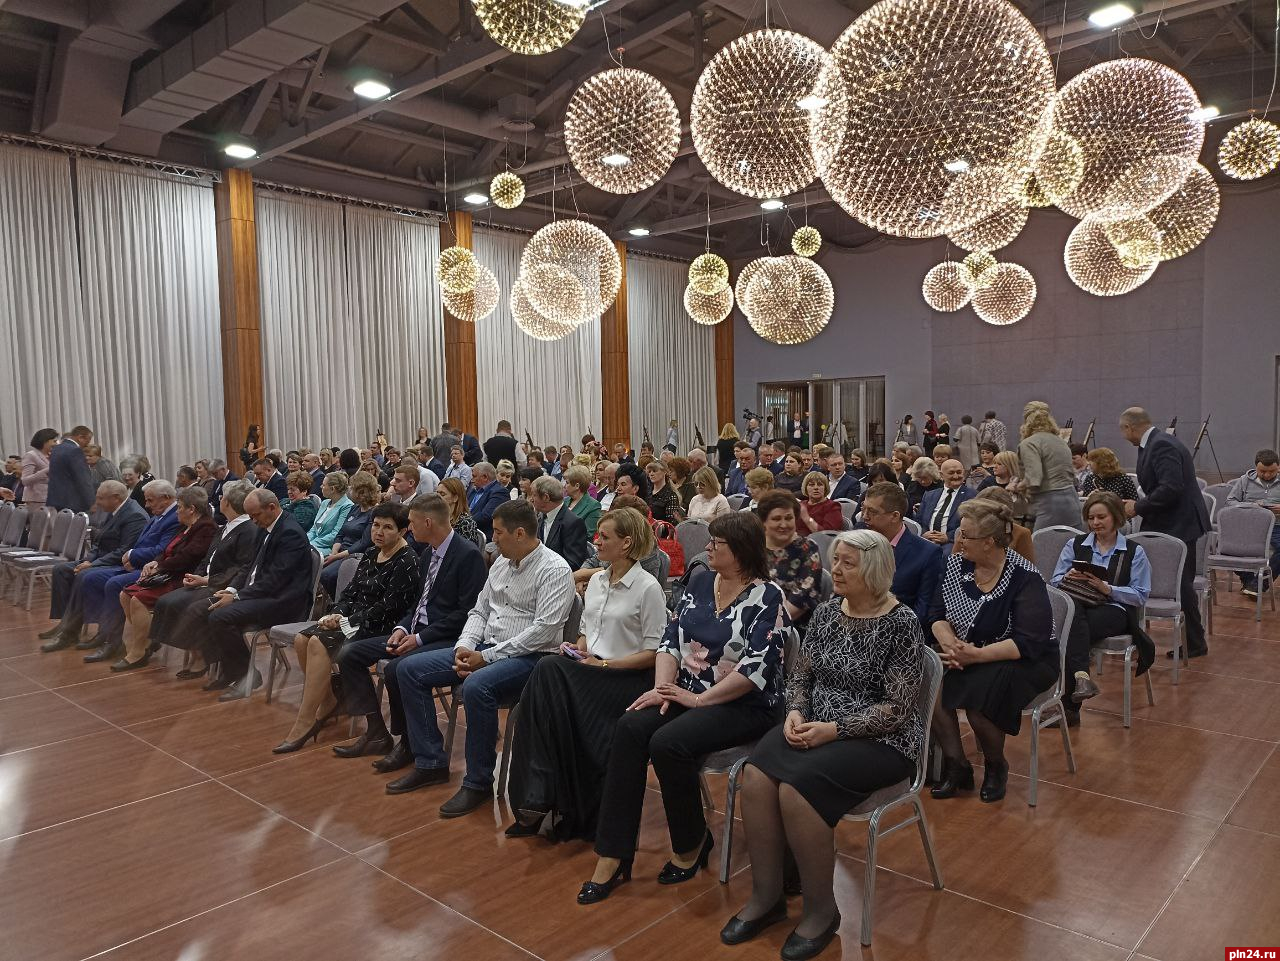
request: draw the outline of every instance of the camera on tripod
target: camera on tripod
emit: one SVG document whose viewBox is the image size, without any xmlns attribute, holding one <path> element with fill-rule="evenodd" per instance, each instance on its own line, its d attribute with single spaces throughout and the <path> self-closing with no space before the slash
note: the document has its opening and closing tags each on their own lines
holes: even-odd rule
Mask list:
<svg viewBox="0 0 1280 961">
<path fill-rule="evenodd" d="M 753 418 L 763 422 L 764 418 L 758 413 L 754 412 L 749 408 L 744 407 L 742 411 L 742 418 L 745 420 L 749 420 Z"/>
</svg>

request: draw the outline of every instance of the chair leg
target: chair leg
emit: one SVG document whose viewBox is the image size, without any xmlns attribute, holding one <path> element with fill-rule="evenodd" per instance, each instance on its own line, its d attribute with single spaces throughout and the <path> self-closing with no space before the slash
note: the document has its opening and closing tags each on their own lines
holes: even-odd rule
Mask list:
<svg viewBox="0 0 1280 961">
<path fill-rule="evenodd" d="M 1132 686 L 1132 654 L 1135 648 L 1129 647 L 1124 654 L 1123 712 L 1123 726 L 1127 728 L 1131 727 L 1131 708 Z"/>
<path fill-rule="evenodd" d="M 699 772 L 699 783 L 704 810 L 704 814 L 710 814 L 714 809 L 714 802 L 704 774 Z"/>
<path fill-rule="evenodd" d="M 912 796 L 911 800 L 915 810 L 915 818 L 927 861 L 931 872 L 935 889 L 940 890 L 944 888 L 944 882 L 937 864 L 932 842 L 931 832 L 928 826 L 924 809 L 918 794 Z"/>
<path fill-rule="evenodd" d="M 870 946 L 871 942 L 876 869 L 876 856 L 879 822 L 881 811 L 877 810 L 872 815 L 868 822 L 867 852 L 864 881 L 863 909 L 861 923 L 861 942 L 863 946 Z"/>
<path fill-rule="evenodd" d="M 29 613 L 31 609 L 36 578 L 35 572 L 29 574 L 27 581 L 27 591 L 25 609 Z M 1260 619 L 1261 604 L 1259 599 L 1259 621 Z"/>
<path fill-rule="evenodd" d="M 742 770 L 745 764 L 745 758 L 737 761 L 730 770 L 727 785 L 725 818 L 720 857 L 720 883 L 727 883 L 731 864 L 731 853 L 734 825 L 734 816 L 736 808 L 736 798 L 739 788 Z"/>
<path fill-rule="evenodd" d="M 1211 636 L 1214 632 L 1213 621 L 1214 593 L 1211 583 L 1201 594 L 1201 606 L 1206 610 L 1206 615 L 1207 633 Z"/>
<path fill-rule="evenodd" d="M 276 649 L 270 642 L 270 638 L 268 638 L 269 662 L 268 675 L 265 687 L 265 695 L 266 703 L 270 704 L 272 701 L 277 659 L 277 653 Z"/>
<path fill-rule="evenodd" d="M 249 648 L 249 662 L 248 669 L 243 683 L 244 691 L 244 698 L 247 700 L 251 698 L 253 690 L 253 684 L 256 668 L 256 656 L 259 639 L 261 632 L 256 630 L 250 635 Z"/>
<path fill-rule="evenodd" d="M 502 757 L 497 785 L 497 796 L 501 797 L 506 794 L 510 765 L 510 758 L 515 726 L 518 718 L 519 706 L 518 704 L 508 710 L 503 739 Z"/>
<path fill-rule="evenodd" d="M 1255 621 L 1260 623 L 1262 610 L 1262 598 L 1264 587 L 1266 583 L 1265 578 L 1267 568 L 1260 568 L 1256 575 L 1256 608 Z"/>
<path fill-rule="evenodd" d="M 1036 807 L 1037 799 L 1039 735 L 1040 731 L 1041 709 L 1038 708 L 1032 712 L 1030 731 L 1031 742 L 1030 749 L 1030 784 L 1028 800 L 1028 806 Z M 1061 725 L 1065 728 L 1065 717 L 1061 720 Z"/>
<path fill-rule="evenodd" d="M 1144 676 L 1146 683 L 1147 698 L 1149 706 L 1155 706 L 1155 700 L 1150 670 Z"/>
<path fill-rule="evenodd" d="M 1064 709 L 1059 701 L 1060 718 L 1059 722 L 1059 726 L 1062 736 L 1064 750 L 1067 760 L 1069 772 L 1075 774 L 1077 770 L 1074 754 Z"/>
<path fill-rule="evenodd" d="M 1179 685 L 1181 662 L 1185 652 L 1183 647 L 1185 639 L 1185 631 L 1179 616 L 1175 621 L 1175 629 L 1173 659 L 1172 684 Z"/>
</svg>

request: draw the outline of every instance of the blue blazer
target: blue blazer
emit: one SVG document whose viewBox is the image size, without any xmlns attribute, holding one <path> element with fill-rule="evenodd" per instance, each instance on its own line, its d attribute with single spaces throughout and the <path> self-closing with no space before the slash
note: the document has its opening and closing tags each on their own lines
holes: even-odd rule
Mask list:
<svg viewBox="0 0 1280 961">
<path fill-rule="evenodd" d="M 287 500 L 287 482 L 280 472 L 276 471 L 265 485 L 258 484 L 259 487 L 263 487 L 275 494 L 281 503 Z"/>
<path fill-rule="evenodd" d="M 861 483 L 847 471 L 844 476 L 834 485 L 829 497 L 834 500 L 844 498 L 857 502 L 861 493 Z"/>
<path fill-rule="evenodd" d="M 729 472 L 724 483 L 724 491 L 725 495 L 744 494 L 748 493 L 744 474 L 739 467 L 735 466 Z"/>
<path fill-rule="evenodd" d="M 939 580 L 945 565 L 945 554 L 941 546 L 928 541 L 906 529 L 894 549 L 896 567 L 891 589 L 896 598 L 913 609 L 923 625 L 927 625 L 928 609 L 934 598 Z"/>
<path fill-rule="evenodd" d="M 320 551 L 322 555 L 327 555 L 350 513 L 354 508 L 354 503 L 344 494 L 335 505 L 331 507 L 323 501 L 319 512 L 306 536 L 310 545 Z"/>
<path fill-rule="evenodd" d="M 474 542 L 455 533 L 427 596 L 427 624 L 420 629 L 416 627 L 417 612 L 422 599 L 418 599 L 411 610 L 398 626 L 410 634 L 417 633 L 421 647 L 454 646 L 487 578 L 487 569 L 482 552 Z M 429 573 L 432 552 L 429 548 L 422 551 L 419 562 L 424 578 Z"/>
<path fill-rule="evenodd" d="M 70 509 L 76 512 L 87 512 L 91 510 L 95 499 L 95 490 L 91 473 L 81 447 L 72 439 L 64 438 L 50 451 L 46 505 L 58 510 Z"/>
<path fill-rule="evenodd" d="M 486 537 L 492 539 L 492 519 L 494 511 L 502 504 L 510 500 L 509 491 L 495 480 L 488 485 L 478 490 L 470 511 L 479 529 L 485 533 Z"/>
<path fill-rule="evenodd" d="M 925 494 L 921 504 L 918 520 L 923 530 L 929 530 L 932 518 L 943 497 L 947 492 L 945 487 L 936 487 L 931 489 Z M 951 508 L 946 527 L 946 534 L 948 542 L 954 541 L 955 533 L 960 523 L 959 506 L 966 501 L 976 496 L 975 492 L 966 486 L 963 486 L 956 491 L 956 498 Z"/>
<path fill-rule="evenodd" d="M 129 565 L 135 570 L 139 570 L 146 564 L 160 556 L 178 531 L 180 527 L 175 504 L 162 515 L 152 517 L 143 529 L 129 553 Z"/>
<path fill-rule="evenodd" d="M 110 515 L 99 531 L 90 558 L 92 567 L 119 567 L 124 553 L 133 548 L 148 522 L 148 514 L 131 498 L 126 498 L 119 510 Z"/>
</svg>

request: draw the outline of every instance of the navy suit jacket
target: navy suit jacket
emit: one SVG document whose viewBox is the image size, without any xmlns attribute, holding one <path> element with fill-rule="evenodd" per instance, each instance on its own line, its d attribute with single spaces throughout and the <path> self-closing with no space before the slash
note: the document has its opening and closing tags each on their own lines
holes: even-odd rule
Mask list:
<svg viewBox="0 0 1280 961">
<path fill-rule="evenodd" d="M 833 500 L 842 498 L 857 501 L 861 493 L 861 483 L 847 471 L 844 476 L 834 485 L 829 496 Z"/>
<path fill-rule="evenodd" d="M 545 545 L 564 559 L 569 565 L 572 571 L 578 570 L 587 558 L 589 539 L 584 521 L 570 509 L 566 499 L 549 529 L 546 533 Z"/>
<path fill-rule="evenodd" d="M 50 451 L 46 505 L 58 510 L 70 509 L 76 512 L 88 512 L 93 507 L 95 492 L 92 476 L 83 451 L 79 444 L 69 438 L 64 438 Z"/>
<path fill-rule="evenodd" d="M 269 537 L 264 529 L 259 528 L 253 560 L 233 580 L 231 586 L 237 590 L 240 599 L 269 599 L 279 601 L 282 617 L 292 616 L 291 612 L 304 616 L 303 606 L 309 602 L 312 583 L 312 549 L 301 527 L 290 514 L 282 513 Z M 249 584 L 250 574 L 254 574 L 253 584 Z"/>
<path fill-rule="evenodd" d="M 473 542 L 455 533 L 427 595 L 427 625 L 419 629 L 414 628 L 417 612 L 422 600 L 421 595 L 408 615 L 397 625 L 410 634 L 417 633 L 421 647 L 455 644 L 487 578 L 487 569 L 481 549 Z M 424 577 L 429 573 L 432 551 L 427 549 L 421 553 L 419 561 Z"/>
<path fill-rule="evenodd" d="M 448 465 L 437 457 L 433 457 L 428 463 L 424 465 L 427 469 L 433 472 L 439 481 L 443 479 L 448 469 Z"/>
<path fill-rule="evenodd" d="M 934 597 L 938 583 L 944 569 L 946 556 L 941 546 L 928 541 L 906 529 L 894 549 L 896 566 L 891 591 L 897 599 L 911 607 L 924 625 L 929 607 Z"/>
<path fill-rule="evenodd" d="M 309 472 L 312 479 L 312 487 L 310 492 L 323 497 L 320 492 L 320 489 L 326 476 L 325 472 L 322 467 L 318 467 Z"/>
<path fill-rule="evenodd" d="M 100 529 L 93 549 L 90 555 L 92 567 L 120 567 L 123 554 L 134 547 L 148 521 L 148 514 L 132 499 L 127 497 L 119 510 L 110 515 Z"/>
<path fill-rule="evenodd" d="M 485 533 L 486 537 L 492 539 L 492 516 L 498 506 L 510 500 L 510 493 L 495 479 L 484 488 L 479 489 L 479 496 L 470 511 L 479 529 Z"/>
<path fill-rule="evenodd" d="M 263 487 L 275 494 L 281 503 L 285 502 L 288 496 L 287 489 L 287 482 L 280 472 L 276 470 L 265 485 L 258 482 L 258 487 Z"/>
<path fill-rule="evenodd" d="M 738 466 L 734 466 L 729 472 L 724 483 L 724 491 L 725 495 L 744 494 L 748 493 L 745 479 L 745 475 Z"/>
<path fill-rule="evenodd" d="M 1142 517 L 1142 530 L 1169 534 L 1191 545 L 1210 529 L 1207 509 L 1196 478 L 1192 455 L 1182 442 L 1157 428 L 1139 453 L 1137 471 L 1138 479 L 1143 495 L 1136 503 L 1135 512 Z"/>
<path fill-rule="evenodd" d="M 946 487 L 939 486 L 931 489 L 926 493 L 921 503 L 918 521 L 924 531 L 929 530 L 933 516 L 946 492 Z M 963 486 L 956 491 L 956 498 L 951 507 L 946 526 L 946 533 L 948 542 L 954 541 L 955 533 L 960 523 L 959 506 L 966 501 L 977 495 L 968 486 Z"/>
<path fill-rule="evenodd" d="M 469 465 L 473 465 L 479 462 L 483 458 L 484 454 L 477 437 L 464 432 L 461 439 L 464 455 L 464 462 Z"/>
<path fill-rule="evenodd" d="M 129 564 L 134 571 L 139 570 L 146 564 L 158 558 L 176 534 L 180 528 L 176 504 L 162 515 L 151 517 L 137 538 L 129 553 Z"/>
</svg>

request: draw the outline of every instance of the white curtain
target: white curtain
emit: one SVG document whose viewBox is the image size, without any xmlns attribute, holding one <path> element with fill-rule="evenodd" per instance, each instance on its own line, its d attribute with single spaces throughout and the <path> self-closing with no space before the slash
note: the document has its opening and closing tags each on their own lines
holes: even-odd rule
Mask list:
<svg viewBox="0 0 1280 961">
<path fill-rule="evenodd" d="M 600 322 L 588 322 L 563 340 L 544 342 L 530 337 L 517 328 L 509 310 L 509 293 L 518 274 L 520 255 L 529 237 L 500 231 L 475 229 L 473 247 L 477 260 L 495 272 L 501 293 L 497 310 L 477 324 L 476 341 L 479 416 L 482 440 L 491 433 L 498 420 L 510 420 L 519 439 L 527 430 L 539 446 L 570 444 L 576 447 L 589 426 L 599 437 L 602 426 L 602 384 L 600 354 Z"/>
<path fill-rule="evenodd" d="M 23 453 L 35 431 L 48 426 L 63 431 L 82 423 L 96 427 L 95 385 L 103 377 L 102 366 L 91 359 L 86 338 L 76 240 L 75 205 L 68 155 L 0 145 L 0 368 L 10 382 L 5 401 L 0 404 L 0 454 Z M 103 436 L 108 451 L 115 451 L 115 439 Z"/>
<path fill-rule="evenodd" d="M 81 269 L 93 400 L 91 423 L 110 455 L 147 454 L 157 475 L 171 477 L 178 466 L 221 451 L 224 444 L 218 277 L 212 185 L 110 163 L 82 160 L 77 163 L 81 221 Z"/>
<path fill-rule="evenodd" d="M 638 444 L 647 425 L 656 449 L 664 446 L 668 424 L 673 418 L 678 422 L 679 450 L 682 454 L 693 446 L 695 425 L 701 428 L 705 437 L 715 437 L 716 384 L 713 328 L 695 323 L 684 310 L 683 295 L 687 282 L 687 265 L 632 254 L 627 262 L 628 319 L 631 438 Z"/>
</svg>

